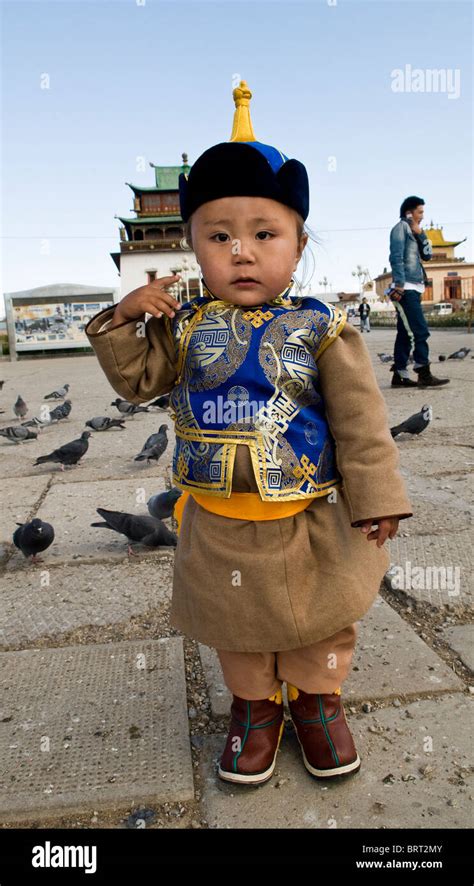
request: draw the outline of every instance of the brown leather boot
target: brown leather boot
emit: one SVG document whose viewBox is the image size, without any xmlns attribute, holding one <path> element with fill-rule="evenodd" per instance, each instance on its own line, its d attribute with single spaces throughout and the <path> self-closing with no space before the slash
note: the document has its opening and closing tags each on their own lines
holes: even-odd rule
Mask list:
<svg viewBox="0 0 474 886">
<path fill-rule="evenodd" d="M 340 694 L 340 688 L 331 694 L 309 694 L 287 682 L 288 700 L 289 708 L 302 753 L 305 766 L 312 775 L 322 778 L 335 777 L 360 770 L 361 762 L 348 726 Z"/>
<path fill-rule="evenodd" d="M 262 700 L 247 700 L 234 695 L 231 707 L 231 723 L 226 743 L 218 769 L 218 773 L 222 780 L 245 784 L 260 784 L 271 778 L 275 767 L 277 754 L 284 728 L 282 692 L 280 688 L 274 695 Z"/>
</svg>

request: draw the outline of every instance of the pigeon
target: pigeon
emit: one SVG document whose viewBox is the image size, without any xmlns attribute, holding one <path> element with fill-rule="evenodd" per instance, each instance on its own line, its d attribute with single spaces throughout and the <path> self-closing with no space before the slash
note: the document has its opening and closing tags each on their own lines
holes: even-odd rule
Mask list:
<svg viewBox="0 0 474 886">
<path fill-rule="evenodd" d="M 80 437 L 60 447 L 49 454 L 44 456 L 40 456 L 34 464 L 34 466 L 48 462 L 61 462 L 61 470 L 64 471 L 66 465 L 72 465 L 80 463 L 80 459 L 84 456 L 89 447 L 88 438 L 92 436 L 90 431 L 84 431 Z"/>
<path fill-rule="evenodd" d="M 37 433 L 26 428 L 27 427 L 19 426 L 10 426 L 0 430 L 0 436 L 3 436 L 15 443 L 19 443 L 31 439 L 37 439 Z"/>
<path fill-rule="evenodd" d="M 62 387 L 57 389 L 43 398 L 44 400 L 51 399 L 64 399 L 67 395 L 69 390 L 70 384 L 66 384 Z"/>
<path fill-rule="evenodd" d="M 165 519 L 171 517 L 173 514 L 175 503 L 182 494 L 181 490 L 175 487 L 165 492 L 159 493 L 151 497 L 150 498 L 147 503 L 148 510 L 151 515 L 159 519 Z"/>
<path fill-rule="evenodd" d="M 447 359 L 456 359 L 463 360 L 471 350 L 471 349 L 466 347 L 462 347 L 462 348 L 450 355 L 449 355 Z"/>
<path fill-rule="evenodd" d="M 19 394 L 13 408 L 15 415 L 19 418 L 24 418 L 28 411 L 27 405 Z"/>
<path fill-rule="evenodd" d="M 37 557 L 37 553 L 46 550 L 53 542 L 55 535 L 54 529 L 52 525 L 38 518 L 34 518 L 31 522 L 22 524 L 20 523 L 15 524 L 20 528 L 15 530 L 13 537 L 13 541 L 17 548 L 22 551 L 25 557 L 31 556 L 33 563 L 42 562 L 42 559 Z"/>
<path fill-rule="evenodd" d="M 121 398 L 117 398 L 116 400 L 111 403 L 111 405 L 116 406 L 119 411 L 124 414 L 133 416 L 139 412 L 148 412 L 148 407 L 142 406 L 137 405 L 130 402 Z"/>
<path fill-rule="evenodd" d="M 177 536 L 171 532 L 161 520 L 149 515 L 137 515 L 116 511 L 107 510 L 102 508 L 96 508 L 99 515 L 106 521 L 89 524 L 93 527 L 104 527 L 126 536 L 128 541 L 128 555 L 138 556 L 131 547 L 132 541 L 141 544 L 151 547 L 170 546 L 176 547 L 177 543 Z"/>
<path fill-rule="evenodd" d="M 166 424 L 162 424 L 159 429 L 158 433 L 150 436 L 141 451 L 134 459 L 135 461 L 146 460 L 148 465 L 149 460 L 154 460 L 158 461 L 165 451 L 168 445 L 168 441 L 167 434 L 168 428 Z"/>
<path fill-rule="evenodd" d="M 50 417 L 52 422 L 63 420 L 68 418 L 72 408 L 71 400 L 66 399 L 63 403 L 54 408 L 50 413 Z"/>
<path fill-rule="evenodd" d="M 38 428 L 40 430 L 52 424 L 50 416 L 47 420 L 43 420 L 35 416 L 33 419 L 21 423 L 21 427 L 27 428 L 32 427 Z"/>
<path fill-rule="evenodd" d="M 155 445 L 159 440 L 162 440 L 163 436 L 163 432 L 168 430 L 168 427 L 165 423 L 159 426 L 159 431 L 152 434 L 148 437 L 141 451 L 148 449 Z"/>
<path fill-rule="evenodd" d="M 118 427 L 121 429 L 125 429 L 125 425 L 122 419 L 113 419 L 109 417 L 105 416 L 98 416 L 84 423 L 95 431 L 105 431 L 109 429 L 114 427 Z"/>
<path fill-rule="evenodd" d="M 393 356 L 385 353 L 378 353 L 377 355 L 381 361 L 383 363 L 387 363 L 393 361 Z"/>
<path fill-rule="evenodd" d="M 414 414 L 400 424 L 390 429 L 392 437 L 394 438 L 401 433 L 419 434 L 426 429 L 432 418 L 432 407 L 424 404 L 420 412 Z"/>
<path fill-rule="evenodd" d="M 148 404 L 148 406 L 157 407 L 164 409 L 166 409 L 169 407 L 170 395 L 163 395 L 152 402 Z"/>
</svg>

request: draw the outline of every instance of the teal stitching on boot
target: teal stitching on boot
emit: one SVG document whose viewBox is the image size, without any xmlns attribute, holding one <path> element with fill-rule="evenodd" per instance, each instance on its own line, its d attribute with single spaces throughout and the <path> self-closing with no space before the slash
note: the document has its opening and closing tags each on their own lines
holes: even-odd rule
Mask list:
<svg viewBox="0 0 474 886">
<path fill-rule="evenodd" d="M 296 719 L 298 722 L 307 724 L 320 723 L 322 722 L 320 718 L 310 719 L 306 720 L 301 718 L 297 715 L 292 713 L 292 718 Z M 328 718 L 327 718 L 325 722 L 330 722 L 338 717 L 340 712 L 338 710 L 335 714 Z M 240 725 L 245 725 L 244 723 Z"/>
<path fill-rule="evenodd" d="M 321 696 L 322 695 L 318 694 L 318 699 L 321 715 L 321 720 L 328 742 L 330 745 L 336 764 L 340 765 L 339 759 L 333 744 L 326 726 L 326 722 L 330 722 L 329 721 L 329 717 L 327 721 L 326 721 L 324 715 L 324 710 L 322 705 Z"/>
<path fill-rule="evenodd" d="M 236 752 L 233 759 L 233 768 L 234 772 L 237 772 L 237 762 L 239 757 L 242 752 L 244 746 L 247 739 L 250 728 L 251 728 L 250 723 L 251 716 L 250 713 L 250 701 L 247 701 L 247 723 L 241 724 L 245 726 L 246 730 L 241 747 L 240 751 Z"/>
</svg>

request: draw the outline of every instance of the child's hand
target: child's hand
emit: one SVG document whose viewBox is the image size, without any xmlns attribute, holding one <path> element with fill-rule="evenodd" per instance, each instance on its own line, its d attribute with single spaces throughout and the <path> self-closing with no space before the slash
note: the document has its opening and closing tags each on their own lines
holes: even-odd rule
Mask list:
<svg viewBox="0 0 474 886">
<path fill-rule="evenodd" d="M 399 518 L 395 516 L 389 516 L 387 517 L 370 519 L 361 524 L 360 528 L 363 533 L 368 533 L 367 540 L 372 540 L 377 539 L 377 547 L 381 547 L 385 542 L 387 538 L 393 539 L 398 531 Z M 375 523 L 379 524 L 378 525 L 377 529 L 369 533 L 372 526 Z"/>
<path fill-rule="evenodd" d="M 156 279 L 149 284 L 137 288 L 125 296 L 116 307 L 111 327 L 132 319 L 140 319 L 146 312 L 160 318 L 164 312 L 171 317 L 175 316 L 175 311 L 180 308 L 180 304 L 171 294 L 167 292 L 167 288 L 174 284 L 180 278 L 179 274 Z"/>
</svg>

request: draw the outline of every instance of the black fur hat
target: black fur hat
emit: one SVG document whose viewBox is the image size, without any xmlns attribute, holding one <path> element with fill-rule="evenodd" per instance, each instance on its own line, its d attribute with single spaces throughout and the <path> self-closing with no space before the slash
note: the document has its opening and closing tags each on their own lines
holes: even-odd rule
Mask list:
<svg viewBox="0 0 474 886">
<path fill-rule="evenodd" d="M 294 209 L 305 221 L 309 213 L 309 182 L 305 166 L 296 159 L 290 159 L 275 147 L 260 142 L 255 139 L 249 112 L 249 102 L 252 94 L 248 88 L 245 81 L 241 81 L 240 86 L 232 91 L 236 107 L 231 141 L 216 144 L 205 151 L 192 166 L 189 174 L 180 173 L 179 178 L 180 209 L 182 218 L 186 223 L 197 208 L 208 201 L 230 196 L 255 196 L 273 199 Z"/>
</svg>

